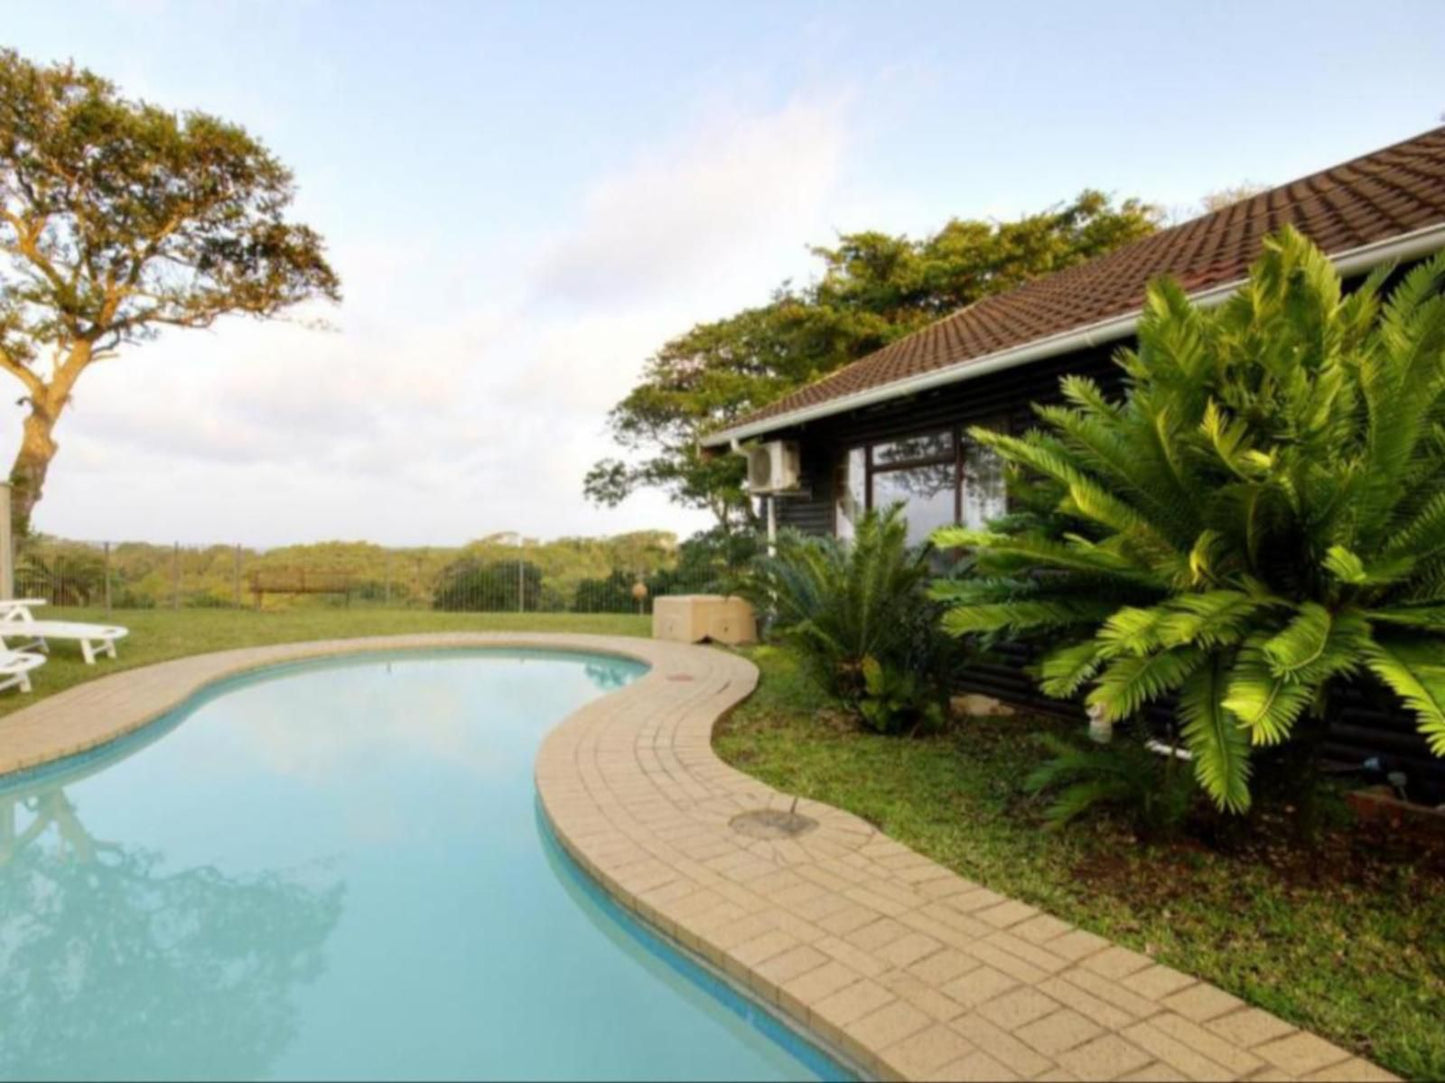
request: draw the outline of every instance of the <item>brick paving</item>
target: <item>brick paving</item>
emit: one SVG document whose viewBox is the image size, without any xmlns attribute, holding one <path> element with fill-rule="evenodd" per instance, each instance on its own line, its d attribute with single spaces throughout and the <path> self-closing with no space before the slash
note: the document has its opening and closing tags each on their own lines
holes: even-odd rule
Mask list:
<svg viewBox="0 0 1445 1083">
<path fill-rule="evenodd" d="M 712 724 L 754 689 L 758 671 L 745 659 L 717 650 L 622 637 L 489 634 L 479 633 L 372 638 L 250 648 L 187 658 L 109 675 L 58 694 L 0 720 L 0 774 L 97 746 L 151 721 L 216 679 L 280 662 L 365 650 L 521 646 L 601 651 L 639 658 L 653 667 L 641 680 L 584 706 L 550 731 L 538 753 L 535 774 L 540 799 L 558 837 L 575 859 L 630 909 L 874 1076 L 900 1079 L 1381 1080 L 1394 1078 L 1378 1067 L 1202 982 L 959 877 L 840 809 L 798 800 L 795 811 L 818 825 L 804 834 L 762 839 L 733 827 L 732 818 L 753 810 L 794 810 L 794 799 L 724 764 L 711 750 Z"/>
</svg>

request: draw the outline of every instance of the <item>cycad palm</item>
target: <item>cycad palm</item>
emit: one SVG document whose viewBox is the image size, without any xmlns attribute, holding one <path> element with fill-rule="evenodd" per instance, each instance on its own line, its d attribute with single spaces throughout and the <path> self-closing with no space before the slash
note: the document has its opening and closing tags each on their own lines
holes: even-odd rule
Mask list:
<svg viewBox="0 0 1445 1083">
<path fill-rule="evenodd" d="M 1286 740 L 1303 714 L 1322 719 L 1341 679 L 1369 669 L 1414 710 L 1432 750 L 1445 756 L 1445 302 L 1440 295 L 1445 256 L 1415 268 L 1383 299 L 1381 272 L 1348 295 L 1325 257 L 1298 233 L 1287 231 L 1268 241 L 1247 285 L 1216 310 L 1200 310 L 1167 280 L 1151 288 L 1136 349 L 1119 355 L 1128 378 L 1126 399 L 1113 403 L 1088 379 L 1063 380 L 1068 406 L 1039 408 L 1044 426 L 1018 439 L 978 429 L 973 435 L 1027 474 L 1051 479 L 1063 492 L 1060 508 L 1080 530 L 1054 539 L 1037 534 L 941 530 L 935 542 L 977 550 L 976 574 L 936 588 L 950 606 L 944 627 L 953 634 L 1046 632 L 1058 639 L 1040 667 L 1045 692 L 1067 698 L 1092 685 L 1087 701 L 1113 720 L 1129 717 L 1160 696 L 1175 693 L 1199 780 L 1220 806 L 1240 811 L 1249 805 L 1250 749 Z"/>
<path fill-rule="evenodd" d="M 786 533 L 779 538 L 776 555 L 760 558 L 743 590 L 760 608 L 772 612 L 776 631 L 792 645 L 818 685 L 852 704 L 867 695 L 866 663 L 871 659 L 889 668 L 907 671 L 933 668 L 926 640 L 937 640 L 937 608 L 925 596 L 931 569 L 925 548 L 908 546 L 905 521 L 897 508 L 869 512 L 859 524 L 854 541 Z"/>
</svg>

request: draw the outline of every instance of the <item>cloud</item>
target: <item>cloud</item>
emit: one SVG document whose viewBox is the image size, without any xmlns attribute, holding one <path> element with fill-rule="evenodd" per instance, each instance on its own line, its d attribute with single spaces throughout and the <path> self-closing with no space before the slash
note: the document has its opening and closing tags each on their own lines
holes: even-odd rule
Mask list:
<svg viewBox="0 0 1445 1083">
<path fill-rule="evenodd" d="M 605 431 L 606 411 L 628 391 L 649 353 L 692 324 L 758 301 L 806 260 L 806 243 L 820 235 L 846 150 L 846 113 L 841 103 L 796 100 L 767 112 L 712 111 L 684 135 L 641 150 L 630 163 L 586 187 L 562 231 L 534 237 L 523 259 L 502 259 L 484 244 L 405 235 L 337 238 L 334 256 L 346 284 L 346 302 L 328 315 L 336 331 L 232 320 L 207 333 L 172 332 L 88 371 L 57 433 L 62 446 L 37 521 L 48 532 L 91 538 L 279 543 L 348 536 L 398 544 L 454 544 L 500 529 L 544 536 L 658 527 L 686 533 L 707 525 L 706 516 L 672 507 L 660 493 L 640 494 L 615 511 L 592 508 L 582 499 L 581 480 L 592 461 L 615 452 Z M 18 411 L 6 419 L 0 439 L 18 440 Z"/>
<path fill-rule="evenodd" d="M 641 155 L 626 168 L 597 182 L 587 195 L 580 225 L 553 245 L 543 259 L 537 281 L 538 292 L 547 298 L 591 304 L 627 299 L 685 285 L 716 282 L 742 261 L 751 263 L 781 237 L 796 242 L 799 223 L 812 224 L 837 181 L 846 145 L 843 102 L 799 99 L 772 113 L 757 115 L 722 114 L 672 145 Z"/>
</svg>

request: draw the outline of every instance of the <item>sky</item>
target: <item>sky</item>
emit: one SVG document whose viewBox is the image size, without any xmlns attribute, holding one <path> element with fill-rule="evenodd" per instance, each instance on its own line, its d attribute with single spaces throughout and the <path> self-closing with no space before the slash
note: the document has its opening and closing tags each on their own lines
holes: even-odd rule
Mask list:
<svg viewBox="0 0 1445 1083">
<path fill-rule="evenodd" d="M 807 248 L 859 228 L 922 235 L 955 216 L 1005 219 L 1040 210 L 1092 187 L 1186 211 L 1206 193 L 1245 182 L 1280 183 L 1424 131 L 1445 114 L 1445 2 L 1067 3 L 572 2 L 486 3 L 221 0 L 0 0 L 0 41 L 36 61 L 71 59 L 115 80 L 128 95 L 180 110 L 197 108 L 245 125 L 296 172 L 295 216 L 322 232 L 345 299 L 269 325 L 234 318 L 207 331 L 173 331 L 94 366 L 78 384 L 35 524 L 46 533 L 95 540 L 271 545 L 333 539 L 448 546 L 503 530 L 540 538 L 658 528 L 689 534 L 709 521 L 653 492 L 603 510 L 583 499 L 582 475 L 611 448 L 605 419 L 655 349 L 693 324 L 763 302 L 783 280 L 806 281 L 818 269 Z M 14 454 L 22 411 L 0 398 L 0 456 Z"/>
</svg>

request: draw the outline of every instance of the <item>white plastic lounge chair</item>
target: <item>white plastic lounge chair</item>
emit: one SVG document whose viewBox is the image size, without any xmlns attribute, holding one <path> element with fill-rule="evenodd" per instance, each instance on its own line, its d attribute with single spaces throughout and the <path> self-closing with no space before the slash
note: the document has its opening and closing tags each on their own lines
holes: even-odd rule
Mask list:
<svg viewBox="0 0 1445 1083">
<path fill-rule="evenodd" d="M 48 651 L 48 639 L 77 641 L 86 664 L 93 664 L 98 654 L 105 654 L 112 658 L 117 657 L 115 642 L 129 634 L 125 627 L 76 622 L 43 620 L 39 622 L 29 618 L 26 609 L 14 608 L 8 611 L 0 611 L 0 648 L 12 650 L 27 650 L 31 648 Z M 23 639 L 23 644 L 12 646 L 10 640 Z"/>
<path fill-rule="evenodd" d="M 22 610 L 26 619 L 34 619 L 32 609 L 48 604 L 45 598 L 25 598 L 23 599 L 0 599 L 0 615 L 7 615 L 14 610 Z"/>
<path fill-rule="evenodd" d="M 44 664 L 46 660 L 43 655 L 8 650 L 0 652 L 0 690 L 17 687 L 24 693 L 29 693 L 32 689 L 29 677 L 30 671 Z"/>
</svg>

